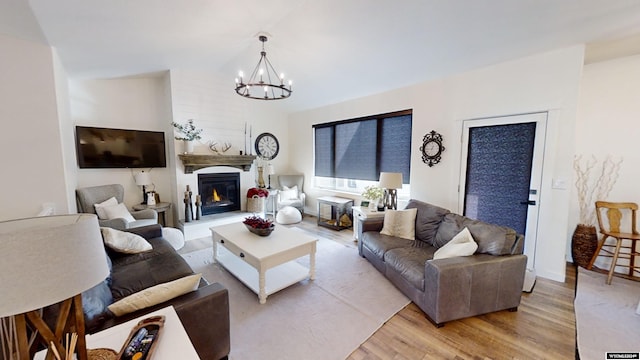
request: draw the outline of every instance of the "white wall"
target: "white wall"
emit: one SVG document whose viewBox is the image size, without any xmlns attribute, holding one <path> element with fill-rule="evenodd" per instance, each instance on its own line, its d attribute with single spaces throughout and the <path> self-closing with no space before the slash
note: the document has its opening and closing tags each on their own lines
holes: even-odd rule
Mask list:
<svg viewBox="0 0 640 360">
<path fill-rule="evenodd" d="M 640 179 L 640 116 L 640 55 L 621 58 L 585 65 L 581 87 L 575 136 L 576 154 L 581 154 L 585 159 L 595 155 L 601 163 L 609 154 L 615 159 L 623 158 L 618 179 L 609 196 L 605 199 L 593 199 L 598 200 L 633 202 L 640 203 L 640 191 L 638 191 L 638 179 Z M 572 230 L 579 221 L 578 202 L 575 189 L 573 189 L 571 214 Z"/>
<path fill-rule="evenodd" d="M 122 184 L 125 190 L 124 203 L 130 207 L 142 201 L 142 189 L 136 185 L 133 176 L 143 170 L 150 173 L 156 189 L 162 201 L 170 201 L 172 192 L 171 181 L 172 168 L 169 163 L 166 168 L 122 169 L 78 169 L 75 151 L 75 125 L 155 131 L 164 131 L 168 148 L 172 143 L 172 134 L 170 130 L 170 100 L 167 96 L 165 77 L 167 73 L 129 78 L 88 80 L 73 80 L 69 82 L 71 122 L 64 126 L 66 139 L 72 141 L 71 145 L 67 144 L 65 156 L 70 167 L 74 167 L 76 175 L 74 187 L 83 187 L 117 183 Z"/>
<path fill-rule="evenodd" d="M 198 71 L 176 69 L 170 71 L 170 78 L 173 118 L 177 123 L 183 123 L 192 118 L 196 127 L 203 128 L 202 139 L 196 142 L 195 154 L 214 154 L 209 148 L 209 141 L 218 142 L 219 146 L 227 141 L 233 146 L 226 153 L 237 155 L 241 151 L 245 152 L 244 129 L 246 124 L 251 129 L 252 137 L 250 143 L 247 135 L 247 152 L 251 151 L 255 155 L 253 148 L 256 136 L 264 132 L 270 132 L 279 139 L 280 151 L 277 157 L 271 162 L 277 173 L 288 173 L 290 169 L 287 161 L 291 148 L 285 113 L 279 110 L 277 101 L 262 101 L 242 98 L 233 91 L 233 84 L 226 74 L 222 75 Z M 241 196 L 245 195 L 248 188 L 258 186 L 255 162 L 249 172 L 230 167 L 210 167 L 196 171 L 192 174 L 185 174 L 183 166 L 177 155 L 183 151 L 183 141 L 176 141 L 170 150 L 171 156 L 176 165 L 174 199 L 176 206 L 178 219 L 184 219 L 184 193 L 188 184 L 196 194 L 198 173 L 240 172 Z M 241 204 L 244 210 L 247 205 L 243 200 Z"/>
<path fill-rule="evenodd" d="M 328 193 L 312 187 L 313 171 L 312 124 L 320 123 L 413 108 L 413 120 L 411 184 L 411 197 L 432 203 L 458 212 L 458 184 L 460 165 L 462 120 L 540 111 L 550 111 L 548 124 L 540 213 L 536 262 L 535 266 L 539 276 L 561 281 L 565 278 L 565 253 L 568 237 L 569 189 L 551 189 L 551 179 L 571 179 L 571 162 L 573 157 L 575 116 L 584 49 L 582 45 L 533 56 L 434 81 L 317 109 L 291 114 L 289 118 L 290 133 L 298 135 L 290 137 L 290 146 L 297 151 L 290 153 L 291 168 L 306 175 L 307 208 L 314 214 L 317 197 Z M 422 163 L 419 151 L 423 135 L 433 129 L 443 134 L 446 149 L 441 163 L 431 168 Z M 359 197 L 347 194 L 339 194 L 343 196 Z"/>
<path fill-rule="evenodd" d="M 65 214 L 70 210 L 66 195 L 64 167 L 56 101 L 56 86 L 54 76 L 54 62 L 51 47 L 0 35 L 0 105 L 0 119 L 2 119 L 3 137 L 0 143 L 0 156 L 2 160 L 3 174 L 0 189 L 0 220 L 36 216 L 40 211 L 43 203 L 53 203 L 57 213 Z"/>
</svg>

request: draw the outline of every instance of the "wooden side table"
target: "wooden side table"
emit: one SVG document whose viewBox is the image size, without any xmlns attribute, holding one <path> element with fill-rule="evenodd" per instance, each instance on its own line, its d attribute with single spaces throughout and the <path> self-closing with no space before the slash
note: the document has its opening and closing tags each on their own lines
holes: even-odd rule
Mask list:
<svg viewBox="0 0 640 360">
<path fill-rule="evenodd" d="M 192 360 L 200 360 L 173 306 L 169 306 L 134 319 L 124 323 L 104 330 L 91 335 L 86 336 L 87 347 L 91 349 L 102 348 L 114 349 L 117 353 L 121 348 L 129 335 L 131 329 L 141 320 L 156 315 L 165 315 L 165 322 L 162 333 L 158 340 L 159 342 L 153 356 L 153 360 L 173 360 L 177 359 Z M 34 360 L 44 360 L 46 355 L 47 350 L 43 350 L 35 354 Z"/>
<path fill-rule="evenodd" d="M 352 207 L 353 217 L 353 231 L 354 241 L 358 241 L 359 227 L 359 219 L 383 219 L 385 215 L 385 211 L 372 211 L 367 207 L 357 206 Z"/>
<path fill-rule="evenodd" d="M 172 204 L 168 202 L 161 202 L 154 205 L 140 204 L 133 205 L 133 209 L 138 211 L 148 209 L 152 209 L 157 212 L 159 216 L 158 218 L 159 222 L 163 227 L 166 226 L 166 222 L 165 213 L 170 209 Z"/>
<path fill-rule="evenodd" d="M 317 198 L 318 204 L 317 212 L 318 216 L 317 224 L 320 226 L 324 226 L 336 230 L 346 229 L 351 227 L 353 219 L 351 211 L 354 201 L 350 199 L 332 196 L 326 196 Z M 341 219 L 344 215 L 348 216 L 350 220 L 348 226 L 342 223 Z M 323 209 L 325 212 L 323 215 Z"/>
</svg>

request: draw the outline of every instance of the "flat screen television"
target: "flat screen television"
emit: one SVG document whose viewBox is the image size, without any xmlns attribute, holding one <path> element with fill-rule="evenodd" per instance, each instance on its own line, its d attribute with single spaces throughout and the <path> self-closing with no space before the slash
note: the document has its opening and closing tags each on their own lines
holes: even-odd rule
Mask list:
<svg viewBox="0 0 640 360">
<path fill-rule="evenodd" d="M 165 139 L 164 132 L 119 129 L 76 126 L 76 149 L 79 168 L 151 168 L 166 167 Z"/>
</svg>

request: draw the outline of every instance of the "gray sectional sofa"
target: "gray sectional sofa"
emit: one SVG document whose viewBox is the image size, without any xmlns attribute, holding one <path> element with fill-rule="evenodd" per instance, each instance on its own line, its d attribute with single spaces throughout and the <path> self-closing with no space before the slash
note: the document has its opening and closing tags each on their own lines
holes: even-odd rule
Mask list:
<svg viewBox="0 0 640 360">
<path fill-rule="evenodd" d="M 370 262 L 421 309 L 437 327 L 449 321 L 507 309 L 515 312 L 520 302 L 527 260 L 523 253 L 525 237 L 508 228 L 482 222 L 452 213 L 448 210 L 416 200 L 410 200 L 406 209 L 416 208 L 415 240 L 380 234 L 385 219 L 360 219 L 358 253 Z M 473 255 L 433 260 L 433 254 L 466 227 L 469 229 L 478 247 Z"/>
</svg>

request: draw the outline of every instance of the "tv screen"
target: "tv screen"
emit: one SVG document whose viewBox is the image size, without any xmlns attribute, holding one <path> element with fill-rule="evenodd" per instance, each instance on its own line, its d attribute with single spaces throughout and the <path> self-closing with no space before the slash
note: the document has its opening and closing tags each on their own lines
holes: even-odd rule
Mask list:
<svg viewBox="0 0 640 360">
<path fill-rule="evenodd" d="M 79 168 L 147 168 L 166 167 L 165 141 L 164 132 L 118 129 L 76 126 L 76 148 Z"/>
</svg>

